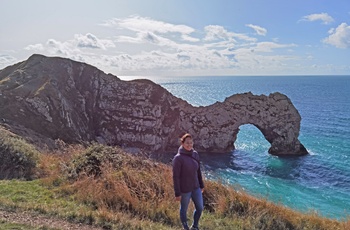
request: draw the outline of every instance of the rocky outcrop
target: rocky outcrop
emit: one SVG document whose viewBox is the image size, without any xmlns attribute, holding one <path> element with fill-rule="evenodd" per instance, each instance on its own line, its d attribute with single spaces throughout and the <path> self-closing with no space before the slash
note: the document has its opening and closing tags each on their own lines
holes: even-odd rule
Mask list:
<svg viewBox="0 0 350 230">
<path fill-rule="evenodd" d="M 111 145 L 119 145 L 123 147 L 135 147 L 153 151 L 175 150 L 179 144 L 178 139 L 179 135 L 187 131 L 194 135 L 197 151 L 214 152 L 228 152 L 234 150 L 234 144 L 240 126 L 244 124 L 254 124 L 271 144 L 270 153 L 277 155 L 302 155 L 308 153 L 298 139 L 301 117 L 287 96 L 278 93 L 257 96 L 250 93 L 233 95 L 225 100 L 206 107 L 195 107 L 183 100 L 174 96 L 162 87 L 148 80 L 123 81 L 115 76 L 103 72 L 92 66 L 67 59 L 37 55 L 33 55 L 28 60 L 8 67 L 0 71 L 0 119 L 9 125 L 19 125 L 52 139 L 61 139 L 67 142 L 87 142 L 96 141 Z"/>
</svg>

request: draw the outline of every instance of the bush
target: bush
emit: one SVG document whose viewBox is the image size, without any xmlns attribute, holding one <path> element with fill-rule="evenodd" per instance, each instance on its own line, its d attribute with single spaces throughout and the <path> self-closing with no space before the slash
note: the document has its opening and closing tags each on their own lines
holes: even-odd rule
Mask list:
<svg viewBox="0 0 350 230">
<path fill-rule="evenodd" d="M 89 147 L 82 153 L 74 158 L 67 166 L 68 179 L 77 179 L 81 175 L 85 175 L 90 176 L 97 177 L 101 175 L 102 165 L 107 163 L 111 163 L 115 168 L 119 168 L 123 161 L 125 154 L 122 154 L 123 151 L 120 149 L 115 147 L 105 146 L 98 144 L 94 144 Z"/>
<path fill-rule="evenodd" d="M 66 193 L 75 194 L 75 197 L 84 204 L 88 204 L 100 210 L 107 210 L 110 212 L 121 212 L 126 213 L 163 224 L 172 225 L 177 222 L 178 216 L 177 217 L 178 209 L 174 203 L 174 198 L 172 182 L 171 168 L 166 165 L 159 163 L 147 158 L 136 157 L 126 152 L 120 148 L 93 144 L 84 151 L 74 157 L 68 162 L 64 168 L 63 173 L 70 179 L 66 185 L 62 187 Z"/>
<path fill-rule="evenodd" d="M 24 179 L 29 180 L 34 178 L 35 170 L 38 160 L 39 156 L 39 152 L 30 144 L 21 138 L 12 134 L 6 130 L 0 129 L 0 179 Z"/>
</svg>

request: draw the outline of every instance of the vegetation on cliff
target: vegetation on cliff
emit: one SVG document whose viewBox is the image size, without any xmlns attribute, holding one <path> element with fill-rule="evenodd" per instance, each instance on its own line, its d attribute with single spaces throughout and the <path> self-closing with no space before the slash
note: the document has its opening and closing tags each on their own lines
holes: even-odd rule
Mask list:
<svg viewBox="0 0 350 230">
<path fill-rule="evenodd" d="M 145 157 L 132 155 L 117 147 L 113 147 L 93 144 L 87 148 L 79 145 L 72 146 L 62 143 L 61 148 L 57 151 L 42 153 L 37 157 L 32 153 L 28 155 L 33 157 L 33 162 L 38 162 L 33 170 L 32 164 L 28 164 L 32 177 L 38 177 L 33 181 L 19 180 L 0 180 L 0 208 L 15 211 L 29 211 L 57 217 L 73 222 L 78 222 L 101 227 L 105 229 L 179 229 L 180 225 L 178 215 L 179 204 L 174 200 L 171 165 L 160 163 Z M 206 180 L 204 193 L 205 209 L 201 221 L 201 229 L 350 229 L 350 220 L 339 221 L 323 218 L 314 213 L 303 214 L 265 200 L 258 199 L 219 182 Z M 14 145 L 11 149 L 23 142 L 6 142 Z M 29 174 L 17 174 L 26 178 Z M 194 209 L 191 205 L 189 213 Z"/>
<path fill-rule="evenodd" d="M 29 179 L 33 179 L 34 174 L 34 170 L 39 159 L 39 153 L 33 146 L 29 144 L 23 139 L 3 129 L 0 129 L 0 179 L 9 179 L 16 178 Z"/>
</svg>

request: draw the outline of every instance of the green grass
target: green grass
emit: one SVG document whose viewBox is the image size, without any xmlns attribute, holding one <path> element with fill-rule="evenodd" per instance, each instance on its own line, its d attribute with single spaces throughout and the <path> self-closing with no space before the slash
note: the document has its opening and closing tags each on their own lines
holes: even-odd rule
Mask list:
<svg viewBox="0 0 350 230">
<path fill-rule="evenodd" d="M 92 208 L 82 204 L 78 204 L 75 202 L 73 197 L 48 188 L 43 186 L 40 180 L 27 181 L 11 180 L 7 180 L 3 181 L 0 181 L 0 205 L 4 207 L 22 210 L 33 210 L 40 213 L 47 213 L 51 215 L 56 215 L 65 218 L 69 218 L 79 216 L 78 213 L 88 213 L 92 211 Z"/>
<path fill-rule="evenodd" d="M 145 220 L 120 212 L 114 213 L 112 216 L 111 213 L 106 213 L 102 210 L 98 210 L 90 204 L 80 202 L 74 198 L 74 195 L 68 194 L 58 188 L 45 186 L 41 180 L 26 181 L 14 180 L 4 180 L 0 182 L 0 208 L 14 212 L 31 211 L 36 214 L 37 213 L 44 214 L 49 217 L 58 217 L 73 223 L 95 224 L 106 229 L 173 229 L 160 223 L 154 223 L 151 221 Z M 0 224 L 0 229 L 49 229 L 44 227 L 38 228 L 1 221 Z"/>
</svg>

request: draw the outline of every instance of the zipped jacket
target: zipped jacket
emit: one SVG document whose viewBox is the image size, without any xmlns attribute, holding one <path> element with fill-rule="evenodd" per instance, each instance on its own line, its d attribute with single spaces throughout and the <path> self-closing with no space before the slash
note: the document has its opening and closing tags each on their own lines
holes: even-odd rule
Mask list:
<svg viewBox="0 0 350 230">
<path fill-rule="evenodd" d="M 175 196 L 177 197 L 181 195 L 181 193 L 187 193 L 199 188 L 203 189 L 204 185 L 201 171 L 200 167 L 199 156 L 198 152 L 193 149 L 190 151 L 188 151 L 181 146 L 180 146 L 177 153 L 172 162 L 173 166 L 173 179 Z"/>
</svg>

